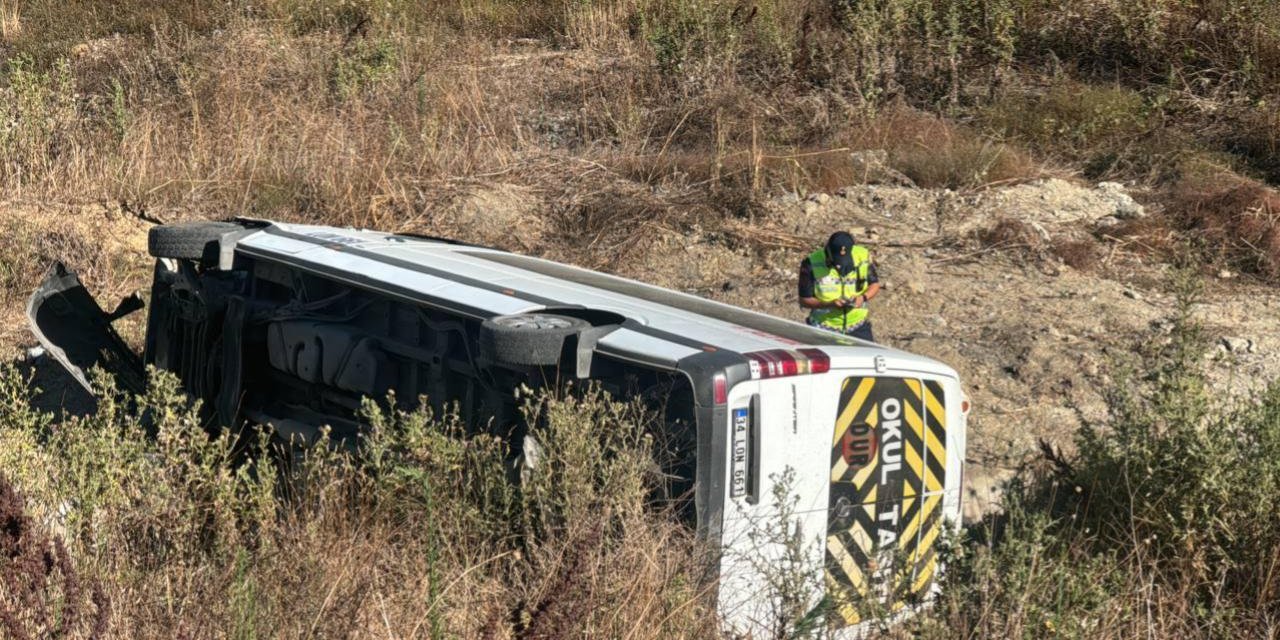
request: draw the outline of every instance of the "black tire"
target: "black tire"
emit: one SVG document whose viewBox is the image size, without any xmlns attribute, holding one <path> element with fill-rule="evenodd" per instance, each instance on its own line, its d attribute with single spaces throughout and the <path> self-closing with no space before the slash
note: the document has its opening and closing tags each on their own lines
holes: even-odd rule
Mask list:
<svg viewBox="0 0 1280 640">
<path fill-rule="evenodd" d="M 148 251 L 152 257 L 206 261 L 211 258 L 216 259 L 218 252 L 218 243 L 224 234 L 241 230 L 240 226 L 234 223 L 206 221 L 195 221 L 156 226 L 150 229 L 148 240 Z"/>
<path fill-rule="evenodd" d="M 480 356 L 492 362 L 521 366 L 551 366 L 559 364 L 566 339 L 592 327 L 587 321 L 567 316 L 541 313 L 530 313 L 494 317 L 484 321 L 481 326 L 479 337 Z"/>
</svg>

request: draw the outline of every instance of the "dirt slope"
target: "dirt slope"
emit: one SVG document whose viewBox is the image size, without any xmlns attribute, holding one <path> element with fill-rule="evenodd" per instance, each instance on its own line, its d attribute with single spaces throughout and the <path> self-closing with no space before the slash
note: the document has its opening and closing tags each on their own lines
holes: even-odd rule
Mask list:
<svg viewBox="0 0 1280 640">
<path fill-rule="evenodd" d="M 1057 239 L 1086 237 L 1117 212 L 1115 187 L 1089 188 L 1055 180 L 963 196 L 947 192 L 871 186 L 849 187 L 842 196 L 816 195 L 802 202 L 793 196 L 774 199 L 758 233 L 807 239 L 815 246 L 834 229 L 861 229 L 878 262 L 886 290 L 872 305 L 877 338 L 886 344 L 940 359 L 960 371 L 974 405 L 970 423 L 969 517 L 992 507 L 996 485 L 1036 451 L 1038 438 L 1065 446 L 1081 421 L 1106 421 L 1106 410 L 1099 392 L 1107 386 L 1118 359 L 1165 326 L 1173 304 L 1167 267 L 1119 247 L 1103 245 L 1100 262 L 1084 272 L 1020 247 L 988 248 L 974 236 L 1005 218 L 1024 221 L 1048 244 Z M 620 270 L 627 274 L 781 316 L 803 318 L 794 301 L 794 272 L 807 250 L 779 250 L 764 256 L 703 238 L 668 239 L 669 251 L 654 252 L 649 263 Z M 1280 375 L 1280 329 L 1273 322 L 1280 309 L 1280 294 L 1266 286 L 1212 277 L 1195 312 L 1219 347 L 1211 352 L 1215 383 L 1222 392 L 1239 391 Z"/>
<path fill-rule="evenodd" d="M 1093 188 L 1051 180 L 970 194 L 868 185 L 845 188 L 840 195 L 816 194 L 803 199 L 791 194 L 769 200 L 764 213 L 729 236 L 721 232 L 683 234 L 646 227 L 648 248 L 641 257 L 603 266 L 623 275 L 784 317 L 803 318 L 795 302 L 795 269 L 809 250 L 835 229 L 854 229 L 873 249 L 886 290 L 872 305 L 876 334 L 886 344 L 939 359 L 960 371 L 974 405 L 970 426 L 969 516 L 991 508 L 996 485 L 1035 452 L 1040 437 L 1065 446 L 1081 420 L 1106 421 L 1100 390 L 1106 387 L 1116 360 L 1150 335 L 1173 310 L 1166 267 L 1114 244 L 1102 244 L 1103 257 L 1088 270 L 1073 269 L 1042 249 L 978 241 L 983 231 L 1005 219 L 1021 220 L 1038 238 L 1031 243 L 1048 247 L 1055 239 L 1087 237 L 1118 209 L 1115 187 Z M 119 212 L 89 208 L 49 209 L 10 205 L 0 209 L 5 223 L 33 238 L 54 233 L 57 241 L 36 240 L 11 285 L 31 286 L 43 263 L 59 257 L 82 269 L 106 306 L 128 291 L 146 287 L 145 224 Z M 1280 329 L 1272 322 L 1280 311 L 1280 292 L 1244 280 L 1212 278 L 1196 311 L 1220 346 L 1212 354 L 1216 384 L 1226 393 L 1280 376 Z M 481 189 L 457 203 L 461 215 L 449 221 L 459 237 L 484 240 L 496 233 L 536 237 L 543 231 L 542 204 L 531 190 L 498 185 Z M 33 344 L 22 317 L 23 298 L 15 288 L 5 301 L 3 341 L 12 354 Z M 543 244 L 534 252 L 555 255 L 558 247 Z M 129 322 L 124 331 L 135 338 L 141 327 Z M 57 385 L 45 376 L 43 386 Z"/>
</svg>

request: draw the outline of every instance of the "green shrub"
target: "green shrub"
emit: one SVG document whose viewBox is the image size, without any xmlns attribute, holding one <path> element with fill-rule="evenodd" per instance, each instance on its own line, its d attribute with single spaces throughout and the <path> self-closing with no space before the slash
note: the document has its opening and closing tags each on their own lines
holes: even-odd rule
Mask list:
<svg viewBox="0 0 1280 640">
<path fill-rule="evenodd" d="M 928 638 L 972 637 L 977 638 L 1117 637 L 1116 628 L 1136 618 L 1139 600 L 1132 597 L 1130 568 L 1123 554 L 1095 550 L 1091 545 L 1092 533 L 1073 521 L 1061 519 L 1043 508 L 1042 503 L 1023 494 L 1029 487 L 1016 484 L 1008 488 L 1001 515 L 971 530 L 966 538 L 948 543 L 942 597 L 936 610 L 914 623 L 918 635 Z"/>
<path fill-rule="evenodd" d="M 396 48 L 392 42 L 385 40 L 370 42 L 362 40 L 349 50 L 340 52 L 334 64 L 331 83 L 334 91 L 339 99 L 346 100 L 390 75 L 396 70 L 398 58 Z"/>
<path fill-rule="evenodd" d="M 1097 86 L 1063 81 L 1042 93 L 1008 93 L 983 110 L 983 119 L 989 127 L 1000 135 L 1044 149 L 1061 150 L 1079 157 L 1086 157 L 1100 150 L 1108 149 L 1127 142 L 1146 128 L 1148 107 L 1142 95 L 1135 91 L 1117 86 Z"/>
<path fill-rule="evenodd" d="M 1205 339 L 1190 310 L 1198 289 L 1194 277 L 1182 274 L 1176 286 L 1180 304 L 1169 335 L 1154 335 L 1138 351 L 1142 356 L 1108 391 L 1111 416 L 1107 424 L 1088 424 L 1077 434 L 1075 455 L 1051 454 L 1052 471 L 1030 476 L 1008 487 L 1003 513 L 971 531 L 947 575 L 942 608 L 919 622 L 928 633 L 941 638 L 957 630 L 976 637 L 1076 637 L 1119 638 L 1150 633 L 1158 637 L 1247 637 L 1262 634 L 1280 603 L 1280 587 L 1273 572 L 1280 555 L 1280 533 L 1273 525 L 1280 512 L 1280 387 L 1274 383 L 1245 402 L 1218 400 L 1209 392 L 1204 373 Z"/>
<path fill-rule="evenodd" d="M 21 55 L 6 61 L 3 83 L 0 87 L 0 132 L 0 173 L 11 182 L 20 185 L 37 183 L 41 176 L 52 170 L 74 144 L 74 136 L 80 126 L 74 82 L 69 61 L 62 58 L 48 70 L 40 69 L 30 56 Z"/>
<path fill-rule="evenodd" d="M 1280 533 L 1270 524 L 1280 517 L 1280 503 L 1273 499 L 1280 487 L 1280 384 L 1260 391 L 1251 403 L 1233 404 L 1217 399 L 1207 388 L 1202 365 L 1206 343 L 1198 326 L 1190 319 L 1190 306 L 1198 289 L 1185 285 L 1181 292 L 1182 308 L 1167 343 L 1157 346 L 1144 365 L 1142 375 L 1123 377 L 1111 392 L 1112 421 L 1108 428 L 1089 426 L 1078 437 L 1079 456 L 1070 479 L 1083 489 L 1070 506 L 1099 533 L 1100 544 L 1118 545 L 1123 541 L 1140 541 L 1160 561 L 1163 570 L 1193 585 L 1199 613 L 1212 617 L 1234 609 L 1259 613 L 1280 604 L 1280 587 L 1270 579 L 1270 567 L 1280 552 Z"/>
<path fill-rule="evenodd" d="M 703 565 L 692 533 L 645 507 L 655 481 L 645 412 L 596 392 L 530 396 L 528 407 L 545 454 L 519 486 L 506 442 L 486 433 L 468 433 L 457 416 L 425 410 L 401 411 L 367 401 L 363 416 L 369 427 L 351 455 L 326 436 L 285 456 L 268 431 L 210 434 L 171 376 L 154 371 L 147 394 L 130 399 L 99 378 L 99 409 L 87 417 L 57 421 L 28 407 L 24 380 L 10 366 L 0 373 L 0 465 L 27 501 L 26 514 L 65 539 L 69 561 L 86 585 L 101 584 L 102 598 L 85 596 L 83 622 L 91 623 L 108 607 L 114 637 L 210 636 L 227 632 L 234 637 L 366 637 L 368 626 L 406 637 L 473 637 L 487 634 L 559 637 L 586 628 L 608 637 L 708 637 L 716 624 L 704 596 Z M 26 609 L 0 586 L 0 612 L 26 621 L 41 611 Z M 49 584 L 62 584 L 58 568 Z"/>
</svg>

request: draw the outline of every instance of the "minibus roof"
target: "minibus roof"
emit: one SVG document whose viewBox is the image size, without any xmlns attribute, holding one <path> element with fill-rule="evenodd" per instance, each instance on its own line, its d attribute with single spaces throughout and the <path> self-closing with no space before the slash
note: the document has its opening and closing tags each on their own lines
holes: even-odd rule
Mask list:
<svg viewBox="0 0 1280 640">
<path fill-rule="evenodd" d="M 615 313 L 627 319 L 622 328 L 602 338 L 601 346 L 628 353 L 638 353 L 671 364 L 691 355 L 722 350 L 740 354 L 811 347 L 844 353 L 891 354 L 925 363 L 931 360 L 815 328 L 800 323 L 624 278 L 546 260 L 450 241 L 343 228 L 277 223 L 271 223 L 239 240 L 236 251 L 272 260 L 359 286 L 398 296 L 418 299 L 476 318 L 560 308 L 585 308 Z"/>
</svg>

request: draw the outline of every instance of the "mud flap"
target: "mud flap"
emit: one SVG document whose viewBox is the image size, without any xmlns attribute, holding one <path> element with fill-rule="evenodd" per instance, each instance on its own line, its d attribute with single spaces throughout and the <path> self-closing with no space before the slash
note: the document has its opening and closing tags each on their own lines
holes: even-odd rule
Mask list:
<svg viewBox="0 0 1280 640">
<path fill-rule="evenodd" d="M 77 275 L 58 262 L 51 269 L 29 300 L 27 310 L 29 325 L 48 355 L 64 367 L 73 378 L 89 392 L 93 391 L 86 372 L 97 365 L 113 376 L 121 390 L 138 393 L 145 391 L 145 373 L 140 357 L 131 350 L 112 326 L 112 322 L 142 308 L 142 300 L 136 296 L 125 299 L 111 314 L 106 313 L 84 287 Z"/>
</svg>

